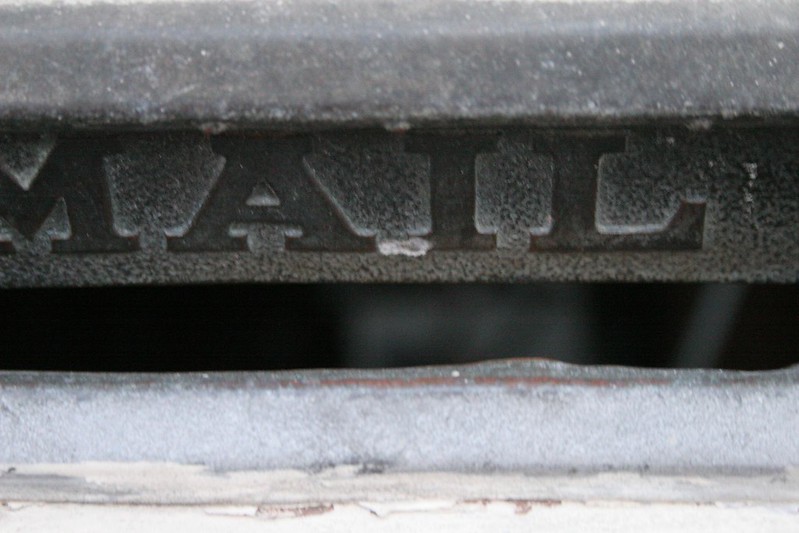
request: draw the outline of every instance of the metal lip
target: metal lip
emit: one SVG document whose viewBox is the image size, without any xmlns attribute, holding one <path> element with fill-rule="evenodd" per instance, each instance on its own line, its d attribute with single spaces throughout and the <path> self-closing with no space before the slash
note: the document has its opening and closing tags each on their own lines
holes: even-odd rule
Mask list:
<svg viewBox="0 0 799 533">
<path fill-rule="evenodd" d="M 799 426 L 799 366 L 765 373 L 697 370 L 659 370 L 607 367 L 581 367 L 539 360 L 519 360 L 453 367 L 382 370 L 330 370 L 274 373 L 118 374 L 1 373 L 0 381 L 0 465 L 100 462 L 162 462 L 203 466 L 215 471 L 288 469 L 310 471 L 339 466 L 376 465 L 389 472 L 535 473 L 650 472 L 664 475 L 709 472 L 721 475 L 758 475 L 792 471 L 799 463 L 799 446 L 794 429 Z"/>
<path fill-rule="evenodd" d="M 799 9 L 791 1 L 691 2 L 684 0 L 668 2 L 550 2 L 465 0 L 385 2 L 307 0 L 302 2 L 112 2 L 42 3 L 21 1 L 0 4 L 0 71 L 7 73 L 0 82 L 0 123 L 10 128 L 187 127 L 210 130 L 247 127 L 286 129 L 380 126 L 392 130 L 453 123 L 615 125 L 655 120 L 668 121 L 720 120 L 795 121 L 799 107 L 799 67 L 793 59 L 799 52 Z"/>
</svg>

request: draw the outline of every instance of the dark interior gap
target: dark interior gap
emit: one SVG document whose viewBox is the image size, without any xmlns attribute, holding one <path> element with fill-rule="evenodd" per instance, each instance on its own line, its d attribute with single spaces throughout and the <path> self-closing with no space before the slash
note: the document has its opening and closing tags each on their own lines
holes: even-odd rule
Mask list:
<svg viewBox="0 0 799 533">
<path fill-rule="evenodd" d="M 582 364 L 613 364 L 647 367 L 704 367 L 753 370 L 779 368 L 799 362 L 799 285 L 565 283 L 534 284 L 324 284 L 226 285 L 5 290 L 0 292 L 5 314 L 1 324 L 0 370 L 152 372 L 393 367 L 433 364 L 455 364 L 508 357 L 542 357 Z"/>
</svg>

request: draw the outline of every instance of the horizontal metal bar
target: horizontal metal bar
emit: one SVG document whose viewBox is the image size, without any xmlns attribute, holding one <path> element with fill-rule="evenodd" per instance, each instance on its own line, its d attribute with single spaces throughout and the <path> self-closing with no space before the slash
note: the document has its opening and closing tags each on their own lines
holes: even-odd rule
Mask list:
<svg viewBox="0 0 799 533">
<path fill-rule="evenodd" d="M 6 0 L 0 4 L 0 122 L 17 127 L 73 128 L 118 125 L 204 127 L 217 130 L 230 125 L 287 128 L 328 125 L 378 125 L 393 129 L 450 121 L 524 121 L 538 124 L 587 123 L 630 123 L 654 118 L 684 121 L 699 118 L 795 118 L 799 107 L 799 9 L 793 0 L 677 1 L 535 1 L 423 0 L 376 2 L 357 0 L 272 2 L 264 1 L 204 2 L 200 1 L 48 2 Z"/>
<path fill-rule="evenodd" d="M 495 362 L 471 366 L 396 370 L 147 375 L 0 373 L 0 463 L 12 466 L 22 464 L 100 462 L 163 462 L 204 466 L 218 471 L 291 469 L 309 471 L 347 465 L 378 472 L 573 473 L 624 471 L 670 474 L 710 472 L 727 475 L 783 474 L 799 465 L 799 367 L 770 372 L 658 370 L 576 366 L 532 360 Z"/>
</svg>

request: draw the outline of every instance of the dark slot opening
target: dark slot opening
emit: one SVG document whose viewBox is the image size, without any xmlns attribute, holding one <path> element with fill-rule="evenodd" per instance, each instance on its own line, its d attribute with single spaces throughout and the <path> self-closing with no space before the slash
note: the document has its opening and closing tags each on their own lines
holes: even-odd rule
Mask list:
<svg viewBox="0 0 799 533">
<path fill-rule="evenodd" d="M 583 364 L 616 364 L 647 367 L 699 367 L 739 369 L 773 369 L 797 363 L 796 348 L 799 344 L 799 286 L 792 285 L 654 284 L 547 284 L 375 285 L 239 285 L 10 290 L 0 291 L 3 310 L 0 370 L 112 371 L 145 372 L 256 370 L 331 367 L 389 367 L 434 364 L 454 364 L 508 357 L 542 357 Z"/>
</svg>

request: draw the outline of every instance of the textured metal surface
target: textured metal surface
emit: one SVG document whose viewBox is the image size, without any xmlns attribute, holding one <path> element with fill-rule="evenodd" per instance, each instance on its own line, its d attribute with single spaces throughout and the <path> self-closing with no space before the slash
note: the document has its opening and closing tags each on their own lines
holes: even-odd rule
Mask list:
<svg viewBox="0 0 799 533">
<path fill-rule="evenodd" d="M 184 1 L 62 2 L 3 0 L 0 9 L 0 121 L 31 127 L 64 128 L 111 125 L 188 125 L 220 128 L 231 124 L 275 127 L 342 124 L 402 127 L 445 121 L 526 121 L 555 124 L 571 121 L 638 122 L 655 117 L 669 120 L 796 117 L 799 94 L 799 75 L 795 58 L 799 50 L 799 8 L 792 0 L 658 1 L 579 1 L 497 0 L 393 1 L 333 0 L 201 2 Z"/>
<path fill-rule="evenodd" d="M 415 130 L 404 134 L 370 130 L 287 135 L 168 133 L 69 135 L 7 134 L 0 139 L 0 284 L 7 286 L 251 280 L 285 281 L 452 280 L 744 280 L 796 281 L 799 273 L 799 134 L 796 128 L 741 128 L 696 132 L 677 127 L 574 130 L 513 129 Z"/>
<path fill-rule="evenodd" d="M 785 473 L 799 465 L 799 368 L 759 373 L 706 371 L 642 370 L 609 367 L 581 367 L 534 361 L 516 361 L 469 366 L 398 370 L 158 375 L 0 373 L 0 464 L 107 462 L 165 462 L 206 466 L 217 471 L 281 469 L 316 470 L 346 465 L 382 472 L 425 471 L 451 472 L 580 473 L 626 471 L 667 474 L 712 472 L 730 475 Z"/>
<path fill-rule="evenodd" d="M 796 281 L 799 261 L 796 116 L 799 109 L 799 8 L 795 1 L 498 1 L 448 0 L 439 2 L 335 0 L 200 2 L 2 0 L 0 9 L 0 130 L 7 133 L 0 145 L 0 286 L 17 286 L 232 281 L 678 280 Z M 426 127 L 451 128 L 442 135 Z"/>
</svg>

